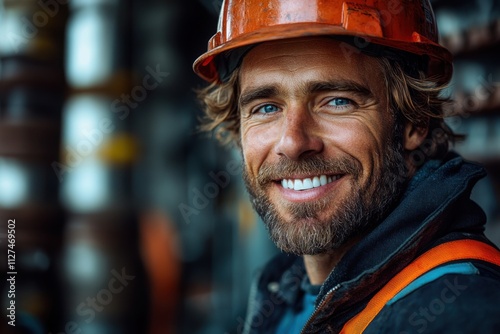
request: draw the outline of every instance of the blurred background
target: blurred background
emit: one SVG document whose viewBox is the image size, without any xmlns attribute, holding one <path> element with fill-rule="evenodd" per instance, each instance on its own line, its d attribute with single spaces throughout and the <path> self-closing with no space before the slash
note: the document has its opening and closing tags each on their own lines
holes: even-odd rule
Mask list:
<svg viewBox="0 0 500 334">
<path fill-rule="evenodd" d="M 9 219 L 16 219 L 16 329 L 8 325 L 3 310 L 0 333 L 81 333 L 85 334 L 140 333 L 238 333 L 242 327 L 250 281 L 257 269 L 277 252 L 261 223 L 252 210 L 240 178 L 240 157 L 237 151 L 220 147 L 209 135 L 197 133 L 196 127 L 201 114 L 193 90 L 204 85 L 192 72 L 191 64 L 206 48 L 207 41 L 215 31 L 221 2 L 217 0 L 2 0 L 0 4 L 0 247 L 2 276 L 7 272 L 7 227 Z M 455 99 L 452 109 L 461 114 L 448 120 L 455 130 L 469 136 L 455 148 L 466 157 L 484 163 L 490 174 L 475 187 L 473 195 L 488 214 L 487 234 L 500 245 L 500 62 L 500 2 L 495 0 L 456 1 L 434 0 L 433 4 L 443 43 L 455 54 L 455 72 L 449 92 Z M 4 311 L 9 304 L 7 279 L 2 279 L 0 300 Z"/>
</svg>

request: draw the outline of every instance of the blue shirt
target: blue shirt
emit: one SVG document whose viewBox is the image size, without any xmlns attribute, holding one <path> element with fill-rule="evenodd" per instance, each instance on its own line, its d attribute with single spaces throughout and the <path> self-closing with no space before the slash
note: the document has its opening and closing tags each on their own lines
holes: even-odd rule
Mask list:
<svg viewBox="0 0 500 334">
<path fill-rule="evenodd" d="M 288 308 L 280 322 L 276 334 L 299 334 L 315 310 L 315 302 L 321 286 L 319 285 L 310 285 L 307 275 L 301 284 L 301 288 L 304 292 L 301 303 L 301 307 L 297 309 L 290 307 Z"/>
</svg>

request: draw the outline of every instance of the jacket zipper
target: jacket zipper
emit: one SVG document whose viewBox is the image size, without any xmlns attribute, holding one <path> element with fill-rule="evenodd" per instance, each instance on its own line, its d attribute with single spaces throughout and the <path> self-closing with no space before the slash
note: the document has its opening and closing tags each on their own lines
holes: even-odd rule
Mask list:
<svg viewBox="0 0 500 334">
<path fill-rule="evenodd" d="M 326 302 L 327 297 L 340 288 L 340 284 L 338 284 L 335 286 L 326 293 L 323 297 L 321 301 L 315 309 L 314 311 L 305 324 L 300 333 L 303 334 L 305 329 L 310 323 L 315 316 L 316 316 L 319 311 L 324 305 Z"/>
</svg>

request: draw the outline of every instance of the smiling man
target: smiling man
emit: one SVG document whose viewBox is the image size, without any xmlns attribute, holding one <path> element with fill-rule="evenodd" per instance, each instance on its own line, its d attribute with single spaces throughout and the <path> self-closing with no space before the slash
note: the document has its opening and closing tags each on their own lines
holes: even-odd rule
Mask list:
<svg viewBox="0 0 500 334">
<path fill-rule="evenodd" d="M 315 255 L 335 250 L 331 260 L 335 261 L 340 255 L 338 249 L 346 248 L 346 241 L 360 234 L 372 222 L 378 221 L 397 197 L 402 188 L 398 172 L 406 170 L 401 152 L 393 148 L 401 140 L 393 138 L 394 119 L 388 108 L 386 94 L 380 82 L 385 81 L 376 59 L 360 54 L 348 59 L 342 53 L 338 41 L 323 37 L 284 40 L 262 44 L 251 50 L 242 61 L 239 79 L 241 93 L 238 107 L 241 119 L 241 146 L 245 163 L 244 176 L 256 209 L 266 223 L 277 246 L 287 252 L 304 255 L 314 264 Z M 424 132 L 411 131 L 406 146 L 421 142 Z M 333 262 L 320 277 L 310 277 L 312 283 L 322 283 L 332 268 Z"/>
<path fill-rule="evenodd" d="M 454 136 L 443 120 L 445 100 L 440 94 L 451 75 L 451 55 L 438 44 L 436 24 L 428 1 L 392 1 L 249 0 L 224 2 L 217 34 L 209 41 L 209 50 L 194 62 L 195 72 L 212 84 L 199 93 L 208 119 L 204 129 L 216 131 L 223 142 L 234 141 L 242 151 L 244 179 L 254 207 L 268 228 L 271 238 L 283 252 L 264 268 L 253 286 L 244 330 L 248 333 L 409 333 L 436 332 L 495 333 L 499 331 L 500 253 L 483 235 L 484 213 L 469 197 L 473 184 L 485 174 L 480 166 L 467 162 L 447 149 Z"/>
</svg>

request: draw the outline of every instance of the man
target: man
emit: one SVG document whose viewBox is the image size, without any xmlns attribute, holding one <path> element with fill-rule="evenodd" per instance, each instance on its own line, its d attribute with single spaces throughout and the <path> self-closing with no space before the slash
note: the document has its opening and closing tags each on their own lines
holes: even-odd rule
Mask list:
<svg viewBox="0 0 500 334">
<path fill-rule="evenodd" d="M 209 50 L 194 62 L 195 72 L 212 84 L 199 93 L 208 119 L 203 128 L 216 131 L 223 142 L 235 141 L 241 150 L 244 164 L 244 179 L 255 209 L 263 219 L 274 242 L 283 252 L 265 267 L 252 288 L 245 328 L 246 333 L 421 333 L 425 332 L 500 333 L 500 254 L 483 235 L 484 212 L 468 198 L 473 184 L 485 174 L 480 166 L 467 162 L 447 149 L 454 136 L 443 120 L 445 99 L 439 95 L 451 76 L 451 55 L 437 41 L 437 29 L 429 1 L 392 1 L 249 0 L 225 2 L 222 8 L 218 33 L 209 41 Z"/>
</svg>

